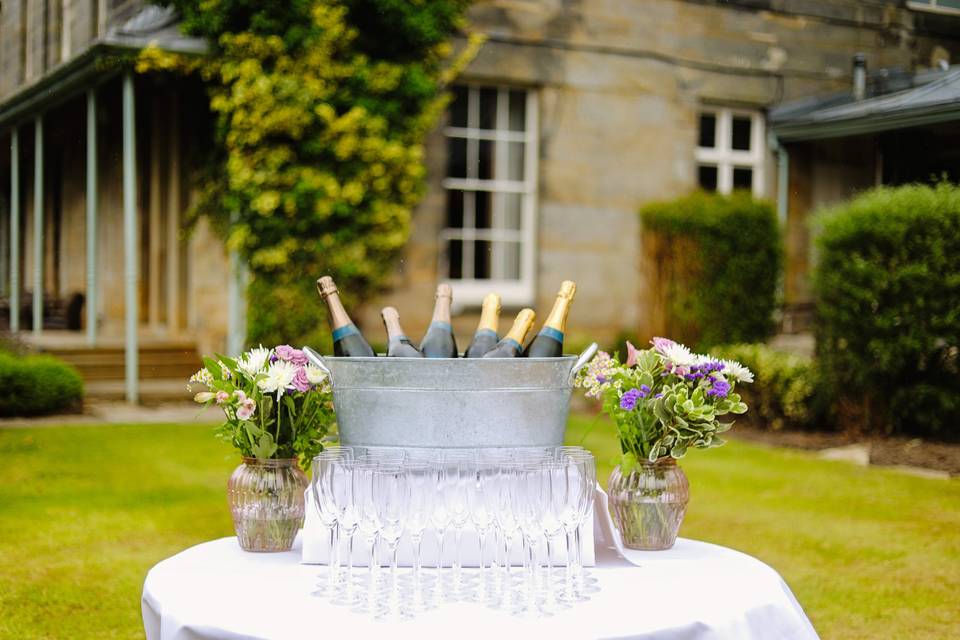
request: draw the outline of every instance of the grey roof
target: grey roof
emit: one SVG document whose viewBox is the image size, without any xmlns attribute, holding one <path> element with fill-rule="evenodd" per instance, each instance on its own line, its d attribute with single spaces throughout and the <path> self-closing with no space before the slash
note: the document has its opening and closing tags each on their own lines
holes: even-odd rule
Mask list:
<svg viewBox="0 0 960 640">
<path fill-rule="evenodd" d="M 912 88 L 855 101 L 849 93 L 837 94 L 824 98 L 804 99 L 779 106 L 770 111 L 770 122 L 776 136 L 784 141 L 817 139 L 879 132 L 950 121 L 960 121 L 960 68 L 939 72 L 916 75 Z"/>
<path fill-rule="evenodd" d="M 23 86 L 0 104 L 0 128 L 32 117 L 77 95 L 100 84 L 121 71 L 117 65 L 103 65 L 98 63 L 103 57 L 135 52 L 149 46 L 154 46 L 170 52 L 199 55 L 208 52 L 207 42 L 203 39 L 184 35 L 180 32 L 177 16 L 171 9 L 148 5 L 124 24 L 112 29 L 101 39 L 94 41 L 82 52 L 50 70 L 34 82 Z"/>
</svg>

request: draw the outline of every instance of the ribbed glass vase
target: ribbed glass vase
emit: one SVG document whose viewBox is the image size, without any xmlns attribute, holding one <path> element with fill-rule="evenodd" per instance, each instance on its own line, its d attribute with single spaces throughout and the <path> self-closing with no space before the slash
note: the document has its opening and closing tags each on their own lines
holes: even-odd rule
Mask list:
<svg viewBox="0 0 960 640">
<path fill-rule="evenodd" d="M 623 475 L 619 466 L 614 469 L 608 481 L 608 499 L 611 516 L 627 548 L 639 550 L 662 550 L 671 548 L 676 540 L 689 498 L 689 484 L 686 476 L 673 458 L 662 458 L 653 463 L 643 462 L 628 475 Z"/>
<path fill-rule="evenodd" d="M 228 482 L 228 499 L 236 533 L 241 548 L 247 551 L 264 552 L 286 551 L 291 549 L 297 532 L 302 525 L 305 511 L 304 492 L 308 484 L 307 477 L 298 465 L 296 459 L 260 459 L 243 457 L 243 463 L 236 468 Z"/>
</svg>

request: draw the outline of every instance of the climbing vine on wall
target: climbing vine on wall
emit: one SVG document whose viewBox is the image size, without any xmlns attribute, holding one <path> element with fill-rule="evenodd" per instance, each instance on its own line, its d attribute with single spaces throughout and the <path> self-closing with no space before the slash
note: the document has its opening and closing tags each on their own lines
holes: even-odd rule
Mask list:
<svg viewBox="0 0 960 640">
<path fill-rule="evenodd" d="M 312 282 L 323 273 L 333 274 L 350 301 L 357 302 L 383 288 L 409 233 L 411 211 L 422 195 L 424 182 L 423 141 L 445 106 L 444 87 L 476 53 L 481 39 L 470 36 L 467 47 L 456 53 L 449 39 L 462 28 L 467 0 L 295 0 L 251 4 L 248 0 L 157 0 L 179 10 L 184 31 L 208 39 L 211 53 L 201 58 L 181 57 L 147 47 L 138 58 L 137 69 L 199 73 L 205 82 L 215 120 L 214 143 L 199 183 L 200 199 L 194 213 L 208 217 L 249 264 L 258 298 L 250 307 L 248 341 L 269 343 L 317 339 L 310 335 L 277 335 L 283 331 L 302 332 L 318 324 L 319 303 Z"/>
</svg>

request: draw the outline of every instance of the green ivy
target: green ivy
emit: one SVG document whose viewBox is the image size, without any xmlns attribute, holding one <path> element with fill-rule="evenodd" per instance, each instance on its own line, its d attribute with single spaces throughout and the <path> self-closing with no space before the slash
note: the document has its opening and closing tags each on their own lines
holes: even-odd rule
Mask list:
<svg viewBox="0 0 960 640">
<path fill-rule="evenodd" d="M 960 416 L 960 187 L 944 183 L 934 186 L 913 185 L 872 190 L 847 203 L 820 213 L 815 223 L 823 230 L 819 240 L 819 261 L 815 273 L 818 356 L 838 415 L 844 427 L 882 431 L 957 437 Z"/>
<path fill-rule="evenodd" d="M 446 104 L 445 86 L 477 49 L 478 41 L 456 56 L 448 40 L 462 26 L 467 0 L 432 0 L 424 3 L 401 0 L 292 0 L 257 4 L 246 0 L 157 0 L 177 8 L 187 33 L 204 37 L 211 43 L 211 55 L 192 60 L 148 49 L 140 55 L 139 70 L 178 70 L 198 73 L 205 81 L 216 122 L 212 149 L 203 171 L 196 214 L 208 216 L 223 234 L 229 247 L 240 252 L 254 274 L 252 294 L 271 293 L 266 299 L 251 295 L 249 325 L 253 342 L 301 344 L 311 338 L 310 332 L 280 333 L 267 328 L 307 328 L 319 322 L 314 305 L 305 302 L 316 294 L 309 285 L 321 274 L 332 274 L 342 289 L 361 302 L 384 287 L 409 234 L 411 212 L 424 190 L 423 140 Z M 286 304 L 282 309 L 268 307 L 264 300 Z M 277 314 L 301 316 L 275 322 Z"/>
<path fill-rule="evenodd" d="M 783 260 L 782 242 L 774 209 L 768 202 L 753 199 L 748 192 L 737 192 L 728 196 L 703 192 L 696 192 L 680 199 L 647 205 L 640 212 L 644 236 L 651 239 L 650 244 L 665 249 L 667 254 L 653 257 L 665 275 L 665 281 L 653 283 L 653 287 L 668 287 L 671 337 L 702 349 L 721 343 L 762 341 L 772 334 Z"/>
</svg>

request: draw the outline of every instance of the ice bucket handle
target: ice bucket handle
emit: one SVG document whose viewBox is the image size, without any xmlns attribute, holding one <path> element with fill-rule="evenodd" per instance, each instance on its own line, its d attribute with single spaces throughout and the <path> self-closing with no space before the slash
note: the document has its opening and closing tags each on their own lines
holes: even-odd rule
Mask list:
<svg viewBox="0 0 960 640">
<path fill-rule="evenodd" d="M 322 356 L 310 347 L 304 346 L 302 350 L 311 364 L 315 366 L 325 373 L 332 384 L 332 373 L 323 360 L 323 356 Z"/>
<path fill-rule="evenodd" d="M 598 346 L 596 342 L 592 343 L 582 352 L 577 360 L 572 367 L 569 376 L 570 383 L 573 384 L 576 374 L 591 360 L 598 350 Z"/>
</svg>

